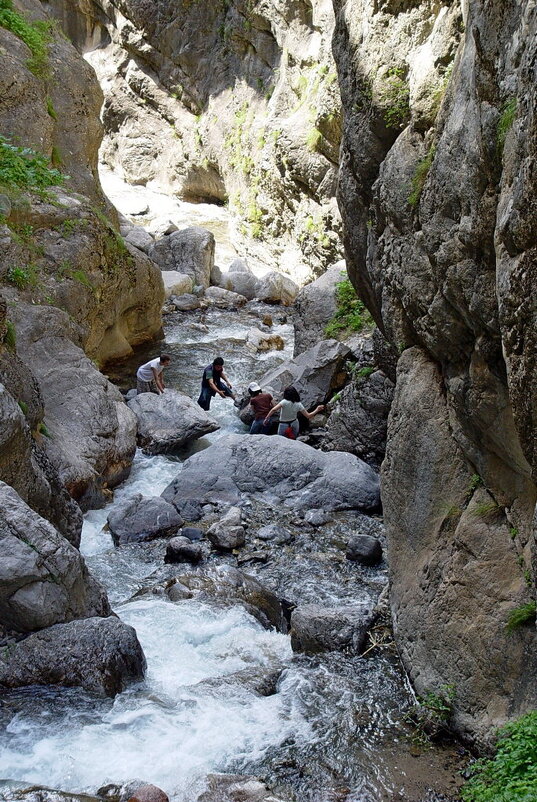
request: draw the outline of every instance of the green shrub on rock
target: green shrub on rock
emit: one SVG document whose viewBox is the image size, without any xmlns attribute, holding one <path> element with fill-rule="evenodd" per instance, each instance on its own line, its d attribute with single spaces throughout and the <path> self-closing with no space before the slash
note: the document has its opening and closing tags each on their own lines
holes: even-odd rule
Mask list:
<svg viewBox="0 0 537 802">
<path fill-rule="evenodd" d="M 336 283 L 336 292 L 337 310 L 331 321 L 327 325 L 325 329 L 325 336 L 329 338 L 342 331 L 359 331 L 366 326 L 371 326 L 373 322 L 371 317 L 363 302 L 359 299 L 353 286 L 350 280 L 346 279 Z"/>
<path fill-rule="evenodd" d="M 516 721 L 508 724 L 499 731 L 495 756 L 491 759 L 478 760 L 471 769 L 471 776 L 463 788 L 461 795 L 464 802 L 535 802 L 537 798 L 537 711 L 532 711 Z"/>
<path fill-rule="evenodd" d="M 30 148 L 16 146 L 7 141 L 4 137 L 0 136 L 0 189 L 43 192 L 49 187 L 62 184 L 65 178 L 60 171 L 49 166 L 49 161 L 45 156 Z"/>
<path fill-rule="evenodd" d="M 48 44 L 52 41 L 51 31 L 54 26 L 53 21 L 29 21 L 13 8 L 12 0 L 0 0 L 0 26 L 8 30 L 24 42 L 31 51 L 32 55 L 27 64 L 29 70 L 39 78 L 47 78 L 49 73 L 48 52 Z"/>
</svg>

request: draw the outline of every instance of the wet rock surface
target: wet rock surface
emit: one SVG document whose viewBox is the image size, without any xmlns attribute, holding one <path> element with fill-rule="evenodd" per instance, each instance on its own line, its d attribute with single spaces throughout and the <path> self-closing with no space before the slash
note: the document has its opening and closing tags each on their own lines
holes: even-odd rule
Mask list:
<svg viewBox="0 0 537 802">
<path fill-rule="evenodd" d="M 191 457 L 185 464 L 179 478 L 164 491 L 163 498 L 173 504 L 183 516 L 186 504 L 225 503 L 236 504 L 243 497 L 253 496 L 270 498 L 274 502 L 299 510 L 321 507 L 328 510 L 351 508 L 374 510 L 379 506 L 379 492 L 378 477 L 372 469 L 352 455 L 336 452 L 324 453 L 298 442 L 279 437 L 229 435 L 219 441 L 218 445 Z"/>
<path fill-rule="evenodd" d="M 145 658 L 134 629 L 126 625 L 115 617 L 102 618 L 89 618 L 52 626 L 32 634 L 5 650 L 0 660 L 0 687 L 7 688 L 35 685 L 59 685 L 81 687 L 99 694 L 113 696 L 122 691 L 130 681 L 142 678 L 145 666 Z"/>
<path fill-rule="evenodd" d="M 366 639 L 367 632 L 376 617 L 372 610 L 371 601 L 359 604 L 331 607 L 313 604 L 300 606 L 293 610 L 290 623 L 291 631 L 291 644 L 294 651 L 312 654 L 324 651 L 348 650 L 357 653 L 361 651 Z"/>
<path fill-rule="evenodd" d="M 107 522 L 113 539 L 116 546 L 126 543 L 139 542 L 150 540 L 156 537 L 169 537 L 175 534 L 184 522 L 174 507 L 158 497 L 144 497 L 138 493 L 135 497 L 119 505 L 108 515 Z"/>
<path fill-rule="evenodd" d="M 145 393 L 140 394 L 127 403 L 135 414 L 138 422 L 138 442 L 146 452 L 153 454 L 169 452 L 179 448 L 193 440 L 218 429 L 220 425 L 198 406 L 192 399 L 176 390 L 167 389 L 163 394 Z"/>
</svg>

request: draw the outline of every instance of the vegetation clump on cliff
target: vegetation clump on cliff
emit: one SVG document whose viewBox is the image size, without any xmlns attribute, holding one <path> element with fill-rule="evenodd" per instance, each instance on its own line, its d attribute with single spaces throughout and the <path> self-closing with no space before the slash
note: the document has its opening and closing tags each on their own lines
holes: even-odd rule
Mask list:
<svg viewBox="0 0 537 802">
<path fill-rule="evenodd" d="M 337 310 L 333 317 L 327 325 L 325 329 L 325 333 L 326 337 L 334 337 L 338 332 L 347 331 L 359 331 L 367 326 L 371 326 L 373 322 L 371 317 L 363 302 L 359 299 L 353 286 L 348 278 L 336 283 L 336 292 Z"/>
<path fill-rule="evenodd" d="M 39 78 L 47 78 L 49 73 L 48 58 L 48 45 L 52 39 L 51 32 L 54 23 L 50 21 L 28 21 L 19 13 L 13 9 L 12 0 L 0 0 L 0 26 L 10 31 L 27 45 L 32 54 L 27 63 L 28 69 Z"/>
<path fill-rule="evenodd" d="M 49 161 L 45 156 L 29 148 L 16 146 L 7 141 L 4 137 L 0 136 L 0 188 L 8 190 L 25 190 L 42 192 L 51 186 L 56 186 L 62 183 L 65 177 L 59 170 L 49 166 Z"/>
<path fill-rule="evenodd" d="M 466 802 L 533 802 L 537 797 L 537 711 L 533 711 L 514 722 L 508 724 L 499 731 L 499 737 L 495 755 L 491 760 L 483 759 L 477 761 L 472 768 L 472 776 L 462 790 L 462 799 Z"/>
</svg>

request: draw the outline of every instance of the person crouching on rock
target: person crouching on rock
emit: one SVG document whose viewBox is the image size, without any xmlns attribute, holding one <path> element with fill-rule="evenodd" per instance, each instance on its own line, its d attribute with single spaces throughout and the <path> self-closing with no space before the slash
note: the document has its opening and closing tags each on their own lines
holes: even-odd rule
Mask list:
<svg viewBox="0 0 537 802">
<path fill-rule="evenodd" d="M 263 391 L 259 384 L 253 382 L 248 386 L 248 390 L 250 397 L 250 405 L 254 411 L 255 418 L 251 425 L 249 434 L 263 434 L 268 435 L 270 431 L 270 421 L 267 425 L 265 422 L 265 417 L 274 405 L 274 401 L 272 395 Z"/>
<path fill-rule="evenodd" d="M 161 394 L 164 392 L 163 369 L 169 365 L 171 361 L 170 357 L 166 354 L 162 354 L 160 357 L 153 359 L 139 367 L 137 371 L 137 394 L 149 392 L 157 394 Z"/>
<path fill-rule="evenodd" d="M 318 405 L 314 411 L 308 412 L 300 401 L 300 395 L 294 387 L 290 386 L 284 389 L 283 399 L 268 412 L 264 420 L 265 425 L 269 423 L 272 415 L 280 410 L 280 422 L 278 428 L 278 435 L 290 437 L 286 430 L 290 429 L 295 436 L 290 439 L 295 439 L 299 433 L 299 423 L 296 415 L 301 414 L 310 420 L 318 413 L 324 409 L 324 405 Z"/>
<path fill-rule="evenodd" d="M 201 392 L 197 402 L 204 410 L 209 411 L 211 400 L 217 394 L 224 398 L 228 396 L 235 400 L 236 396 L 232 391 L 232 386 L 223 369 L 224 361 L 222 357 L 216 357 L 212 363 L 204 369 L 201 388 Z"/>
</svg>

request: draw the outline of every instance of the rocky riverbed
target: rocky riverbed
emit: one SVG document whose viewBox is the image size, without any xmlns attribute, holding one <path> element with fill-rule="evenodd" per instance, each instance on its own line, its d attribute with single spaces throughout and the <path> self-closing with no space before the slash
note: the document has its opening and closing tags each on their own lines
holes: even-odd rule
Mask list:
<svg viewBox="0 0 537 802">
<path fill-rule="evenodd" d="M 385 609 L 386 563 L 368 566 L 347 558 L 349 543 L 362 535 L 384 544 L 382 518 L 352 509 L 307 509 L 275 503 L 264 493 L 242 493 L 238 514 L 246 543 L 232 552 L 213 547 L 205 536 L 199 542 L 203 560 L 197 565 L 164 563 L 168 539 L 113 547 L 111 535 L 103 527 L 112 510 L 137 494 L 159 496 L 168 486 L 181 488 L 192 468 L 183 460 L 196 450 L 209 458 L 216 446 L 224 463 L 230 432 L 240 445 L 245 428 L 231 402 L 214 400 L 211 411 L 221 428 L 177 455 L 151 456 L 138 452 L 130 479 L 117 491 L 113 505 L 86 513 L 81 549 L 93 574 L 106 586 L 110 601 L 122 621 L 134 627 L 147 659 L 147 676 L 111 701 L 82 690 L 32 687 L 2 694 L 2 776 L 68 791 L 95 793 L 108 783 L 122 783 L 138 778 L 161 787 L 174 802 L 196 799 L 209 787 L 207 799 L 223 799 L 228 779 L 208 775 L 254 776 L 269 795 L 243 797 L 314 802 L 340 799 L 348 802 L 453 799 L 457 784 L 457 753 L 450 749 L 416 746 L 404 716 L 414 701 L 393 644 Z M 214 310 L 168 315 L 164 348 L 173 357 L 166 383 L 196 398 L 202 368 L 217 352 L 225 357 L 229 376 L 238 387 L 274 368 L 293 353 L 293 335 L 284 310 L 253 305 L 238 312 Z M 254 355 L 245 342 L 253 321 L 270 313 L 285 350 Z M 230 504 L 210 505 L 193 527 L 213 530 Z M 133 366 L 147 355 L 141 353 L 111 375 L 125 391 L 132 383 Z M 245 447 L 256 441 L 273 452 L 282 440 L 245 436 Z M 368 635 L 356 623 L 365 617 L 373 628 Z M 285 442 L 300 451 L 309 447 Z"/>
</svg>

